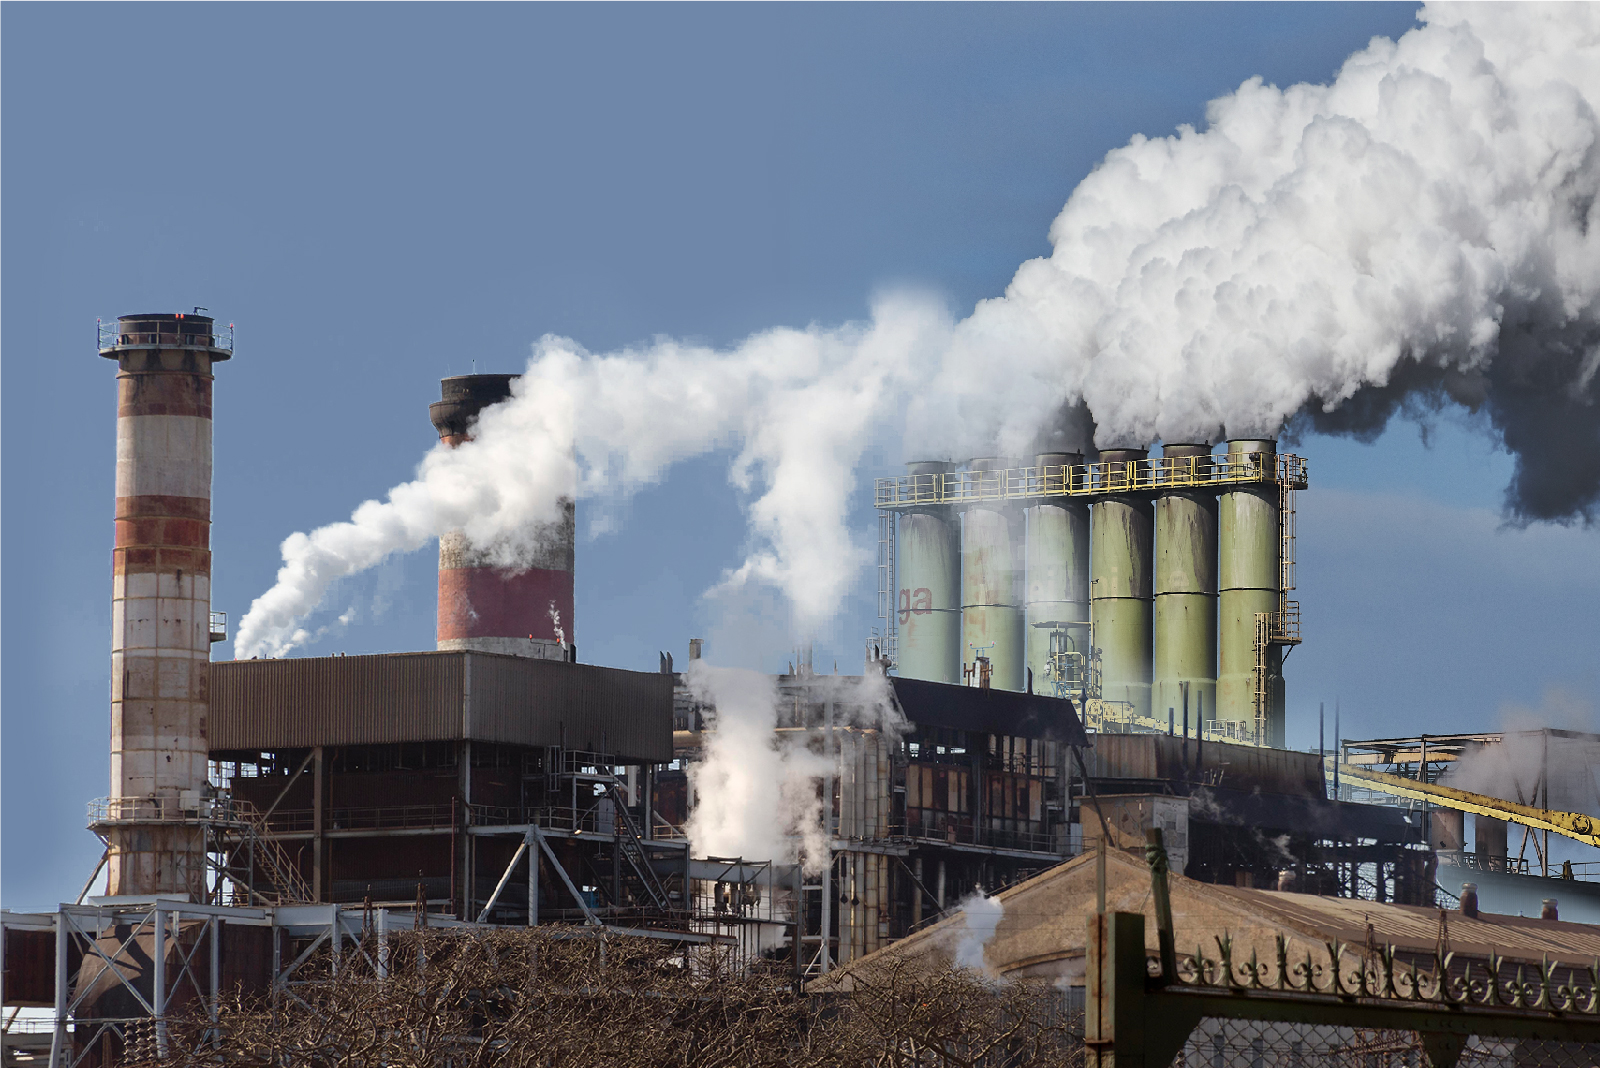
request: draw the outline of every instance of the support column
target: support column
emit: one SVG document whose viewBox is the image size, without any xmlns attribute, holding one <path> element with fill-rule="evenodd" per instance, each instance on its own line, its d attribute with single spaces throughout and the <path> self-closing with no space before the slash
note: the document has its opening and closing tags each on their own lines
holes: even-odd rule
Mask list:
<svg viewBox="0 0 1600 1068">
<path fill-rule="evenodd" d="M 325 824 L 325 760 L 323 746 L 313 747 L 313 846 L 311 892 L 314 900 L 322 901 L 327 899 L 324 882 Z"/>
</svg>

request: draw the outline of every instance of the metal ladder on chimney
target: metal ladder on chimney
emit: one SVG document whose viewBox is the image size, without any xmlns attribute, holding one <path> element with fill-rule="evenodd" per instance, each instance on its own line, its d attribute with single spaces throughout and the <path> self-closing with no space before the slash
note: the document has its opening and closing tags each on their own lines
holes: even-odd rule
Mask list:
<svg viewBox="0 0 1600 1068">
<path fill-rule="evenodd" d="M 614 781 L 608 785 L 608 792 L 612 800 L 616 819 L 614 838 L 617 847 L 637 876 L 652 899 L 653 905 L 665 911 L 671 908 L 670 897 L 646 854 L 638 831 L 627 808 L 620 783 Z"/>
<path fill-rule="evenodd" d="M 1278 611 L 1274 613 L 1257 613 L 1255 620 L 1254 723 L 1256 745 L 1267 745 L 1272 700 L 1269 655 L 1269 646 L 1290 647 L 1301 644 L 1300 604 L 1288 596 L 1296 585 L 1296 502 L 1294 481 L 1281 470 L 1277 484 L 1278 498 L 1279 551 L 1278 556 L 1279 584 Z"/>
<path fill-rule="evenodd" d="M 877 565 L 877 596 L 878 618 L 884 621 L 882 635 L 875 637 L 879 656 L 888 662 L 890 667 L 898 667 L 898 598 L 896 564 L 897 513 L 890 511 L 880 511 Z"/>
</svg>

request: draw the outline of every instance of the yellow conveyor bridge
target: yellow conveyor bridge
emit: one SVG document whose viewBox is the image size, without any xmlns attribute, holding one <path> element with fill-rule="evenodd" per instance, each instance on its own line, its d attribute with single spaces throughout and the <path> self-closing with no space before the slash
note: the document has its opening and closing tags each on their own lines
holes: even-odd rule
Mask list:
<svg viewBox="0 0 1600 1068">
<path fill-rule="evenodd" d="M 1486 816 L 1538 830 L 1554 832 L 1594 847 L 1600 847 L 1600 821 L 1586 814 L 1543 809 L 1401 776 L 1375 771 L 1349 764 L 1338 763 L 1338 772 L 1341 784 L 1353 785 L 1399 797 L 1427 802 L 1436 806 Z"/>
</svg>

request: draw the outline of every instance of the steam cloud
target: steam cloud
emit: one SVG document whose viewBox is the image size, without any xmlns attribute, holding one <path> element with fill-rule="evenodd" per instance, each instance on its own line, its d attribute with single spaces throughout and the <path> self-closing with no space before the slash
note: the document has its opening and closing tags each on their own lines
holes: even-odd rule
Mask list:
<svg viewBox="0 0 1600 1068">
<path fill-rule="evenodd" d="M 997 897 L 988 897 L 979 892 L 968 896 L 961 904 L 964 927 L 956 945 L 953 959 L 956 967 L 987 973 L 988 969 L 985 960 L 985 947 L 993 939 L 1004 912 L 1003 902 Z"/>
<path fill-rule="evenodd" d="M 1581 695 L 1551 687 L 1537 709 L 1508 705 L 1500 710 L 1500 729 L 1505 732 L 1502 742 L 1469 753 L 1449 768 L 1441 782 L 1449 786 L 1538 807 L 1600 816 L 1600 748 L 1584 738 L 1547 738 L 1540 732 L 1546 727 L 1590 734 L 1598 727 L 1595 707 Z"/>
<path fill-rule="evenodd" d="M 817 781 L 839 766 L 833 754 L 811 750 L 804 732 L 777 732 L 779 697 L 773 677 L 755 671 L 711 666 L 704 660 L 694 660 L 684 675 L 693 698 L 710 708 L 701 761 L 689 766 L 691 789 L 699 796 L 688 823 L 689 838 L 703 854 L 723 857 L 770 858 L 786 864 L 802 859 L 808 871 L 817 871 L 830 854 Z M 905 724 L 884 675 L 870 672 L 860 677 L 812 676 L 808 683 L 810 700 L 831 703 L 835 726 L 879 729 L 893 737 Z M 803 858 L 795 856 L 796 844 L 803 850 Z"/>
<path fill-rule="evenodd" d="M 1254 79 L 1210 105 L 1206 130 L 1131 140 L 1082 181 L 1051 228 L 1052 255 L 1021 265 L 1006 292 L 953 323 L 936 300 L 901 294 L 879 300 L 868 323 L 763 332 L 724 352 L 663 339 L 645 348 L 595 356 L 567 339 L 542 339 L 513 398 L 482 415 L 473 443 L 428 454 L 415 479 L 358 508 L 350 520 L 286 539 L 279 579 L 240 622 L 236 655 L 280 655 L 314 637 L 302 625 L 334 581 L 456 529 L 513 568 L 562 494 L 617 500 L 660 478 L 676 460 L 735 446 L 731 482 L 754 496 L 747 510 L 752 549 L 723 586 L 761 585 L 784 594 L 801 633 L 832 616 L 868 556 L 846 525 L 855 472 L 876 436 L 904 430 L 908 455 L 1023 455 L 1039 443 L 1082 448 L 1274 435 L 1287 428 L 1375 435 L 1395 413 L 1459 404 L 1478 414 L 1516 459 L 1506 507 L 1513 520 L 1595 521 L 1600 492 L 1600 11 L 1593 5 L 1428 6 L 1400 41 L 1379 38 L 1345 62 L 1333 84 L 1275 88 Z"/>
</svg>

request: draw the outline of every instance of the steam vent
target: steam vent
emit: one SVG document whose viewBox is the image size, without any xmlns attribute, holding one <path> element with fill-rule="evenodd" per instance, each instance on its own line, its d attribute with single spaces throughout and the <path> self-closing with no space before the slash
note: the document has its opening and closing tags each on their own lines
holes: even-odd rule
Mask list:
<svg viewBox="0 0 1600 1068">
<path fill-rule="evenodd" d="M 535 552 L 516 569 L 497 568 L 484 553 L 474 549 L 459 530 L 441 537 L 438 582 L 437 648 L 442 651 L 474 651 L 555 660 L 571 659 L 574 646 L 574 512 L 571 498 L 561 501 L 564 514 L 559 521 L 542 526 L 533 537 Z M 430 416 L 442 442 L 454 448 L 471 439 L 476 418 L 486 408 L 510 397 L 517 374 L 484 374 L 448 377 L 441 382 L 441 400 L 430 405 Z"/>
<path fill-rule="evenodd" d="M 1093 463 L 1075 452 L 1038 453 L 1030 465 L 984 457 L 964 464 L 918 460 L 900 478 L 878 480 L 877 505 L 887 514 L 883 571 L 894 576 L 893 657 L 902 677 L 1045 693 L 1073 700 L 1092 730 L 1168 732 L 1281 747 L 1284 737 L 1283 650 L 1300 641 L 1298 603 L 1288 598 L 1294 586 L 1294 492 L 1306 486 L 1305 460 L 1278 453 L 1271 439 L 1231 440 L 1220 453 L 1207 443 L 1166 443 L 1159 458 L 1138 447 L 1105 449 Z"/>
<path fill-rule="evenodd" d="M 96 806 L 95 826 L 107 839 L 110 895 L 187 895 L 198 902 L 206 896 L 204 834 L 200 819 L 207 778 L 207 730 L 210 659 L 210 549 L 213 365 L 232 357 L 231 330 L 219 337 L 212 318 L 196 314 L 125 315 L 100 330 L 99 355 L 118 362 L 118 403 L 112 632 L 110 797 Z"/>
</svg>

